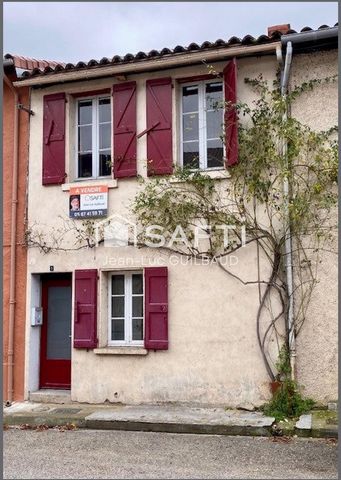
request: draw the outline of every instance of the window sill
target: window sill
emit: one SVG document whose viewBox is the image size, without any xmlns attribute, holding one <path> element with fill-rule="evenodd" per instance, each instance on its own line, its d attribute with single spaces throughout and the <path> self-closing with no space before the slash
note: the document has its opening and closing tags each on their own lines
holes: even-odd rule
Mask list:
<svg viewBox="0 0 341 480">
<path fill-rule="evenodd" d="M 94 349 L 94 353 L 98 355 L 142 355 L 144 356 L 148 354 L 148 350 L 142 347 L 130 346 L 123 346 L 119 347 L 108 347 L 98 348 Z"/>
<path fill-rule="evenodd" d="M 106 179 L 102 178 L 104 179 L 88 180 L 81 180 L 83 181 L 78 180 L 71 183 L 68 183 L 62 184 L 62 191 L 69 191 L 71 187 L 72 188 L 83 187 L 91 187 L 100 185 L 104 185 L 108 187 L 109 189 L 112 188 L 116 188 L 118 187 L 118 183 L 116 179 Z"/>
<path fill-rule="evenodd" d="M 231 175 L 229 171 L 224 168 L 223 169 L 211 170 L 198 170 L 201 174 L 209 176 L 212 179 L 227 179 L 231 178 Z M 172 178 L 169 183 L 184 183 L 185 181 L 186 180 L 181 180 L 177 178 Z"/>
</svg>

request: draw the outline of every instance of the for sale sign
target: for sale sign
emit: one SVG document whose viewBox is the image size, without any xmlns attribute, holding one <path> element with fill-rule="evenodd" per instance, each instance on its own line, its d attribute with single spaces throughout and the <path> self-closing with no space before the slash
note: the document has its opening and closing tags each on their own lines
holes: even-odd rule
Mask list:
<svg viewBox="0 0 341 480">
<path fill-rule="evenodd" d="M 69 211 L 69 216 L 72 218 L 86 218 L 103 217 L 107 216 L 108 206 L 108 186 L 92 186 L 94 187 L 85 186 L 83 187 L 74 187 L 70 188 Z"/>
</svg>

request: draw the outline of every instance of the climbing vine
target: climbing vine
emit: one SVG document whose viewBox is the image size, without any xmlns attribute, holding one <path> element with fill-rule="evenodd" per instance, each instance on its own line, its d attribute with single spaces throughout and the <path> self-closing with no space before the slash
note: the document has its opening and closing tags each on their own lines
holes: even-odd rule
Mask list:
<svg viewBox="0 0 341 480">
<path fill-rule="evenodd" d="M 293 329 L 297 336 L 302 328 L 313 289 L 317 281 L 317 268 L 322 250 L 333 249 L 333 231 L 336 227 L 333 221 L 332 211 L 337 201 L 336 191 L 338 160 L 338 145 L 333 136 L 338 128 L 334 127 L 327 131 L 316 132 L 296 119 L 286 115 L 292 102 L 303 92 L 317 88 L 321 84 L 335 81 L 336 77 L 310 81 L 293 89 L 286 97 L 282 97 L 277 80 L 271 86 L 261 78 L 244 81 L 257 92 L 257 98 L 251 106 L 240 103 L 236 105 L 241 123 L 239 130 L 239 164 L 230 169 L 231 178 L 223 181 L 212 179 L 208 173 L 177 168 L 172 178 L 166 177 L 145 181 L 143 190 L 136 196 L 133 211 L 142 226 L 161 225 L 171 250 L 188 257 L 211 259 L 227 274 L 248 288 L 252 285 L 258 285 L 260 302 L 255 311 L 255 319 L 258 341 L 269 376 L 273 382 L 278 376 L 275 363 L 271 361 L 268 349 L 269 339 L 275 335 L 279 352 L 283 341 L 287 350 L 290 351 L 290 335 Z M 271 272 L 264 278 L 259 277 L 247 282 L 226 266 L 225 258 L 254 243 L 258 250 L 267 260 Z M 288 321 L 289 296 L 285 273 L 286 257 L 285 243 L 289 234 L 293 253 L 295 310 L 292 325 Z M 195 243 L 193 229 L 199 227 L 209 235 L 204 247 Z M 273 306 L 273 295 L 278 299 L 279 307 L 275 313 Z M 227 243 L 222 225 L 229 225 Z M 174 243 L 174 232 L 181 233 L 178 243 Z M 284 335 L 277 325 L 284 319 Z M 142 232 L 140 239 L 142 245 L 147 240 Z M 282 188 L 286 181 L 289 191 Z"/>
</svg>

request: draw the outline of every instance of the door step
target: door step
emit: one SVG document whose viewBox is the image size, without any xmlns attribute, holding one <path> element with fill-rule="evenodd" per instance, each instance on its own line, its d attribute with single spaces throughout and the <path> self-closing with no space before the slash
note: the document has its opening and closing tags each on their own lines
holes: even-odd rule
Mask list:
<svg viewBox="0 0 341 480">
<path fill-rule="evenodd" d="M 47 389 L 44 389 L 29 393 L 29 400 L 33 402 L 44 403 L 56 403 L 58 404 L 71 403 L 71 394 L 70 390 Z"/>
</svg>

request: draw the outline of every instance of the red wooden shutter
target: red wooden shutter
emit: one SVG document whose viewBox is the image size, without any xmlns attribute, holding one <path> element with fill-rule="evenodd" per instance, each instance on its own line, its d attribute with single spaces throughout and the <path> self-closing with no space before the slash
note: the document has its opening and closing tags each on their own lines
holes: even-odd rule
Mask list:
<svg viewBox="0 0 341 480">
<path fill-rule="evenodd" d="M 92 269 L 88 270 L 75 270 L 75 293 L 74 316 L 74 348 L 95 348 L 97 345 L 97 269 Z"/>
<path fill-rule="evenodd" d="M 65 93 L 58 93 L 44 96 L 43 131 L 43 154 L 42 185 L 60 184 L 64 183 L 66 175 L 65 170 Z"/>
<path fill-rule="evenodd" d="M 235 165 L 238 161 L 238 121 L 236 108 L 232 107 L 226 107 L 225 112 L 225 138 L 226 156 L 227 160 L 226 165 L 229 166 Z M 236 92 L 237 86 L 237 69 L 236 60 L 234 57 L 227 65 L 224 70 L 224 78 L 225 102 L 234 105 L 237 100 L 237 96 Z"/>
<path fill-rule="evenodd" d="M 113 90 L 113 116 L 114 126 L 113 130 L 114 136 L 113 146 L 114 158 L 114 177 L 119 178 L 137 176 L 136 155 L 136 82 L 128 82 L 123 84 L 114 85 Z"/>
<path fill-rule="evenodd" d="M 161 78 L 163 79 L 147 80 L 146 85 L 147 89 L 146 93 L 147 97 L 147 127 L 146 131 L 148 135 L 147 140 L 147 162 L 148 160 L 147 170 L 148 176 L 155 175 L 171 174 L 173 170 L 172 163 L 172 83 L 171 78 Z"/>
<path fill-rule="evenodd" d="M 168 274 L 167 267 L 150 267 L 145 269 L 145 349 L 165 350 L 168 349 Z"/>
</svg>

